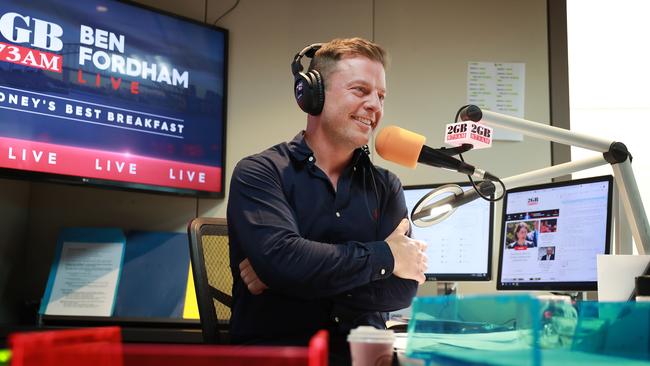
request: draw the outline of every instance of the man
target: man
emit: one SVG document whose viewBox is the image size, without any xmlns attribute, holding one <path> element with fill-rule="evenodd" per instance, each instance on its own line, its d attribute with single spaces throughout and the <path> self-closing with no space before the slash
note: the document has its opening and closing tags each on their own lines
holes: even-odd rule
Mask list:
<svg viewBox="0 0 650 366">
<path fill-rule="evenodd" d="M 401 184 L 395 175 L 372 164 L 364 147 L 381 120 L 386 92 L 385 73 L 386 53 L 380 46 L 359 38 L 334 40 L 325 44 L 314 54 L 309 71 L 316 81 L 324 84 L 323 95 L 315 98 L 321 105 L 308 109 L 306 130 L 287 143 L 282 143 L 238 162 L 231 181 L 227 214 L 231 249 L 231 267 L 234 281 L 230 339 L 235 343 L 260 344 L 306 345 L 310 337 L 320 328 L 330 331 L 330 346 L 335 356 L 349 352 L 345 338 L 351 329 L 363 324 L 385 329 L 386 312 L 409 306 L 419 283 L 423 283 L 426 266 L 425 243 L 408 238 L 409 224 Z M 304 85 L 296 82 L 296 94 L 299 104 L 303 102 Z M 300 77 L 299 55 L 294 62 L 296 79 Z M 333 358 L 333 364 L 342 359 Z"/>
<path fill-rule="evenodd" d="M 546 254 L 544 254 L 541 258 L 541 260 L 554 260 L 554 247 L 546 247 Z"/>
</svg>

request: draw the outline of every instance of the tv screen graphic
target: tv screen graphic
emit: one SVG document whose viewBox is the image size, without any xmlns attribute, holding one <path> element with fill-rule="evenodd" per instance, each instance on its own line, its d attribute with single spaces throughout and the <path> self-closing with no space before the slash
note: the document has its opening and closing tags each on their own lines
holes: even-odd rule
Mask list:
<svg viewBox="0 0 650 366">
<path fill-rule="evenodd" d="M 6 176 L 25 176 L 31 178 L 109 186 L 201 196 L 222 197 L 224 177 L 226 77 L 228 34 L 225 30 L 124 2 L 104 0 L 97 1 L 42 0 L 3 0 L 0 4 L 0 172 Z"/>
</svg>

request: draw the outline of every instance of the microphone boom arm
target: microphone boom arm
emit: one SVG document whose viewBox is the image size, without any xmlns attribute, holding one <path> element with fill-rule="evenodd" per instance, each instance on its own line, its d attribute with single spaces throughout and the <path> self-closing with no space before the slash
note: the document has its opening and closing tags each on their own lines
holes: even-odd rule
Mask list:
<svg viewBox="0 0 650 366">
<path fill-rule="evenodd" d="M 638 253 L 642 255 L 650 252 L 650 227 L 631 165 L 631 156 L 623 144 L 613 141 L 540 123 L 498 113 L 483 109 L 481 122 L 489 126 L 502 128 L 550 141 L 583 148 L 602 153 L 601 156 L 570 162 L 536 170 L 502 179 L 506 187 L 510 188 L 531 183 L 542 179 L 555 177 L 609 163 L 612 167 L 618 192 L 622 200 L 624 212 L 629 222 Z M 621 247 L 621 242 L 616 242 L 617 252 Z"/>
</svg>

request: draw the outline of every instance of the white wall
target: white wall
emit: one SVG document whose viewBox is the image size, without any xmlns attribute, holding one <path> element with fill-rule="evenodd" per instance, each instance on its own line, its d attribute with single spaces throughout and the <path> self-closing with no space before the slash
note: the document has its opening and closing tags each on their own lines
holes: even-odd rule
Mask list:
<svg viewBox="0 0 650 366">
<path fill-rule="evenodd" d="M 230 30 L 230 42 L 227 131 L 226 187 L 234 165 L 243 157 L 293 137 L 305 124 L 306 119 L 293 102 L 290 62 L 294 54 L 308 44 L 337 37 L 359 36 L 373 39 L 386 47 L 392 56 L 392 64 L 387 72 L 388 92 L 384 124 L 397 124 L 428 136 L 430 145 L 441 145 L 443 125 L 452 119 L 457 108 L 466 102 L 466 70 L 468 61 L 526 62 L 526 118 L 548 123 L 549 111 L 546 23 L 546 1 L 480 0 L 439 1 L 419 0 L 400 1 L 384 0 L 333 0 L 325 2 L 316 0 L 242 0 L 239 6 L 217 24 Z M 20 282 L 24 299 L 38 299 L 42 294 L 58 233 L 64 226 L 114 226 L 130 229 L 172 231 L 182 232 L 190 219 L 196 215 L 225 217 L 226 200 L 199 199 L 50 184 L 8 181 L 6 197 L 15 197 L 20 208 L 11 209 L 6 199 L 0 202 L 0 213 L 8 210 L 17 227 L 8 229 L 9 235 L 20 238 L 13 245 L 21 246 L 23 272 L 10 278 Z M 468 161 L 505 177 L 526 170 L 550 165 L 550 148 L 547 142 L 527 139 L 523 142 L 497 142 L 491 150 L 465 154 Z M 378 163 L 396 172 L 406 184 L 462 180 L 463 176 L 425 167 L 410 171 L 377 159 Z M 139 0 L 144 4 L 203 21 L 206 2 L 200 0 L 172 1 Z M 211 22 L 233 4 L 208 0 L 207 20 Z M 462 286 L 465 291 L 494 292 L 494 282 Z M 465 21 L 472 17 L 476 18 L 474 26 Z M 427 285 L 425 293 L 434 291 Z M 0 272 L 0 292 L 3 276 Z"/>
</svg>

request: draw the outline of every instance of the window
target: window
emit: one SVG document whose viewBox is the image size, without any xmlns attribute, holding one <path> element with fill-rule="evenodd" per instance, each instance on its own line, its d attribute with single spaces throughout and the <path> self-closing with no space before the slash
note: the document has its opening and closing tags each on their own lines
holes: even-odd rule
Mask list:
<svg viewBox="0 0 650 366">
<path fill-rule="evenodd" d="M 650 25 L 646 18 L 650 12 L 650 2 L 643 0 L 567 0 L 567 28 L 571 130 L 587 133 L 601 137 L 615 139 L 626 144 L 633 157 L 632 165 L 646 211 L 650 208 L 650 138 L 650 49 L 647 45 Z M 574 178 L 612 173 L 611 168 L 603 166 L 574 174 Z M 578 160 L 598 153 L 578 148 L 571 148 L 572 160 Z"/>
</svg>

